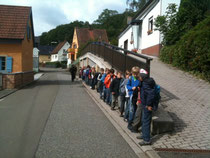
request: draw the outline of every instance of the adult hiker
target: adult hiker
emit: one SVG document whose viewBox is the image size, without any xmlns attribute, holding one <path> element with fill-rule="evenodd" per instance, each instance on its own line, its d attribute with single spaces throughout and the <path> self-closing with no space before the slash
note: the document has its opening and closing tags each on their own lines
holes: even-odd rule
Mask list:
<svg viewBox="0 0 210 158">
<path fill-rule="evenodd" d="M 74 65 L 72 65 L 69 70 L 71 74 L 71 75 L 72 82 L 74 82 L 75 76 L 77 71 L 77 67 Z"/>
</svg>

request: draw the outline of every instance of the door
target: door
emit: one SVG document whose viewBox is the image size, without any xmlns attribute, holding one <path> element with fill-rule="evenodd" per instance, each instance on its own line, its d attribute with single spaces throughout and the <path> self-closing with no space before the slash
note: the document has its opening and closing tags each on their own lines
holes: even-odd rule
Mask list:
<svg viewBox="0 0 210 158">
<path fill-rule="evenodd" d="M 127 51 L 128 47 L 128 40 L 127 40 L 125 41 L 124 42 L 124 49 L 126 49 Z"/>
</svg>

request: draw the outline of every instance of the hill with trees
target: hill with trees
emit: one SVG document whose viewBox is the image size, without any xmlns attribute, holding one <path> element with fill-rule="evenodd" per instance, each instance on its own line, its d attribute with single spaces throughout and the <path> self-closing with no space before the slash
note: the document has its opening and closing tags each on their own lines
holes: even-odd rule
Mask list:
<svg viewBox="0 0 210 158">
<path fill-rule="evenodd" d="M 56 28 L 44 33 L 40 36 L 40 41 L 41 45 L 50 45 L 53 41 L 59 42 L 65 40 L 66 40 L 71 43 L 72 41 L 75 26 L 76 27 L 83 28 L 102 29 L 106 29 L 108 36 L 109 40 L 112 44 L 117 45 L 118 41 L 118 36 L 122 30 L 126 27 L 127 23 L 127 17 L 130 16 L 134 16 L 135 12 L 131 10 L 127 10 L 123 13 L 119 13 L 115 10 L 113 10 L 105 9 L 98 17 L 97 21 L 96 19 L 91 25 L 89 22 L 78 21 L 70 22 L 72 23 L 57 26 Z"/>
</svg>

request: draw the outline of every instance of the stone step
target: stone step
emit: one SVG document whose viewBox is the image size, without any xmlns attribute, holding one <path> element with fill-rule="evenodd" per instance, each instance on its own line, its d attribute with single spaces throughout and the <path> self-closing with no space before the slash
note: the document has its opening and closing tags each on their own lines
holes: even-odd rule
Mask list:
<svg viewBox="0 0 210 158">
<path fill-rule="evenodd" d="M 164 109 L 161 105 L 160 103 L 157 111 L 153 113 L 152 122 L 152 126 L 151 130 L 153 135 L 160 134 L 168 132 L 172 132 L 174 128 L 174 122 L 173 120 L 167 111 L 165 110 Z"/>
</svg>

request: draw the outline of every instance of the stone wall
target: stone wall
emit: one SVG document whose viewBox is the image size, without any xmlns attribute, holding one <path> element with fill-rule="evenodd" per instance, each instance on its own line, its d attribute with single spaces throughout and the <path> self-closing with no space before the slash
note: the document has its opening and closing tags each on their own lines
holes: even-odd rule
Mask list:
<svg viewBox="0 0 210 158">
<path fill-rule="evenodd" d="M 34 80 L 34 75 L 33 71 L 29 71 L 31 72 L 18 73 L 4 74 L 3 75 L 3 89 L 10 89 L 19 88 L 30 83 Z"/>
</svg>

